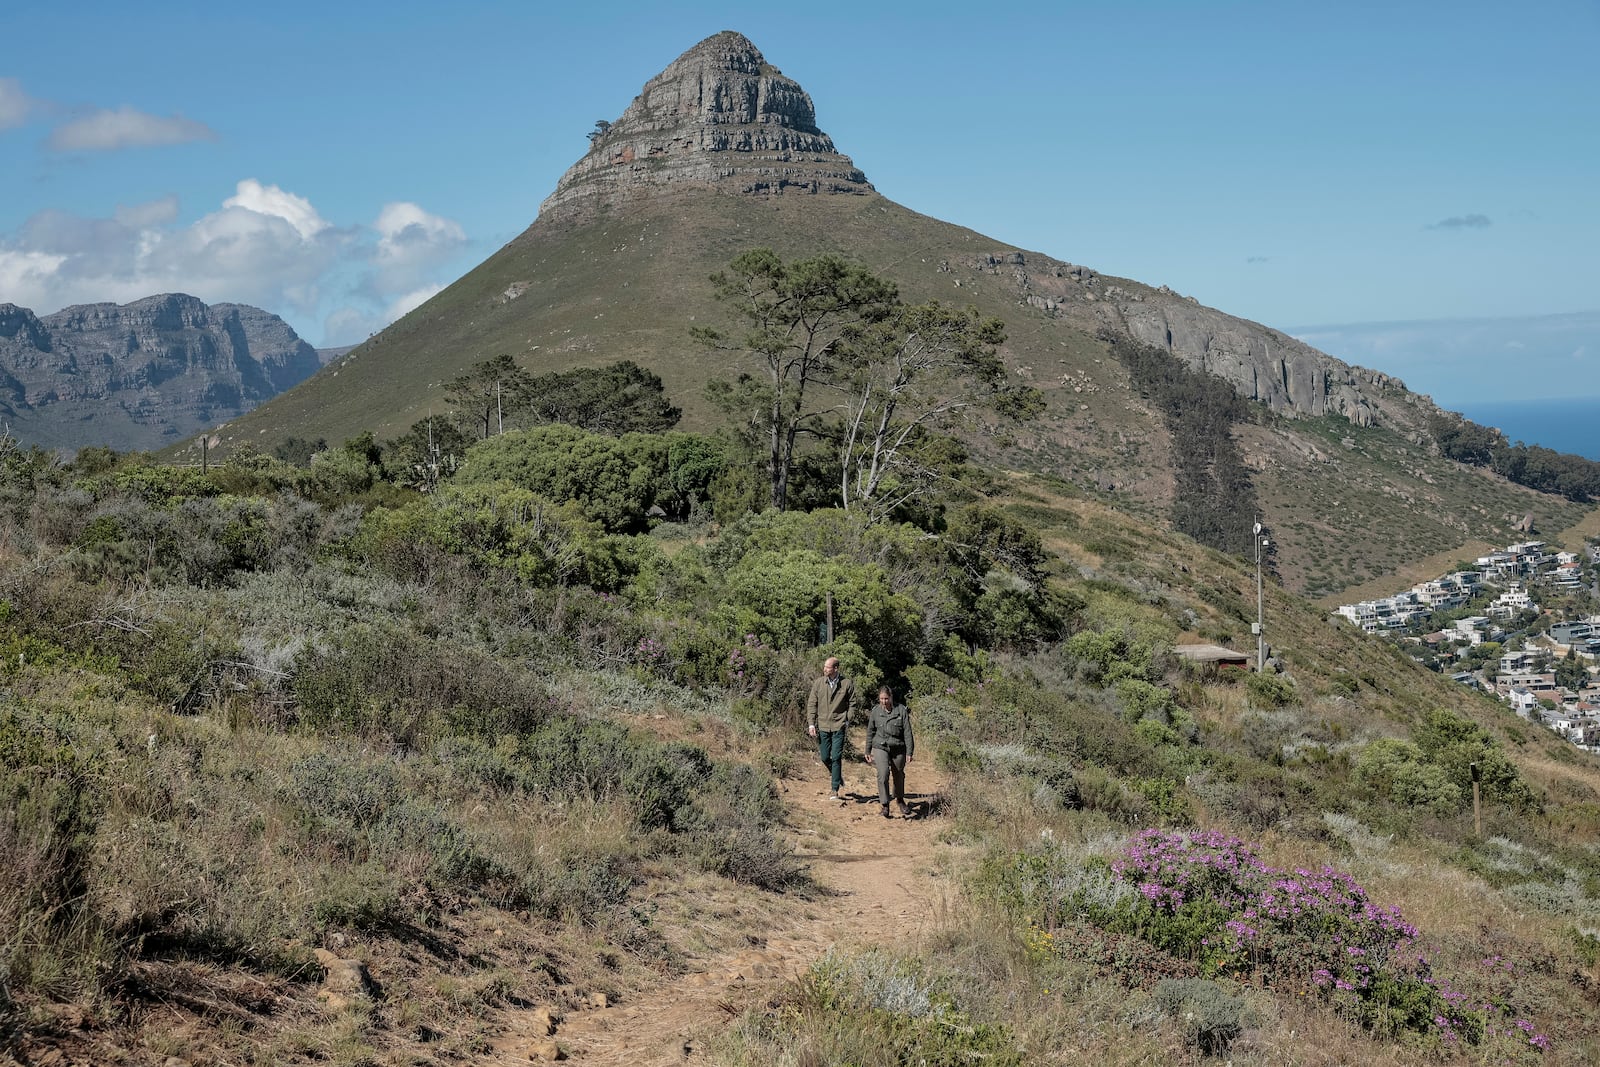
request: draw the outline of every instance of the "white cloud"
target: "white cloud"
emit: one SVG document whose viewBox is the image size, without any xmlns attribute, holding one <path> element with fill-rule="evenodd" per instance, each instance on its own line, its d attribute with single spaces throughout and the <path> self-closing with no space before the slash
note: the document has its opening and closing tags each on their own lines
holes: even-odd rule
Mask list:
<svg viewBox="0 0 1600 1067">
<path fill-rule="evenodd" d="M 1475 229 L 1484 229 L 1492 226 L 1492 219 L 1482 214 L 1475 213 L 1461 216 L 1453 216 L 1425 225 L 1424 229 L 1441 229 L 1452 230 Z"/>
<path fill-rule="evenodd" d="M 339 308 L 327 316 L 323 323 L 323 340 L 320 347 L 329 348 L 358 344 L 383 327 L 377 317 L 354 307 L 345 306 Z"/>
<path fill-rule="evenodd" d="M 15 303 L 25 306 L 32 306 L 27 299 L 27 293 L 46 287 L 50 279 L 66 260 L 66 256 L 30 251 L 19 251 L 0 248 L 0 303 Z"/>
<path fill-rule="evenodd" d="M 204 124 L 181 116 L 163 117 L 147 114 L 127 107 L 114 110 L 101 110 L 66 123 L 54 130 L 47 142 L 48 147 L 59 152 L 82 151 L 109 151 L 130 148 L 169 145 L 217 139 L 217 134 Z"/>
<path fill-rule="evenodd" d="M 395 202 L 384 205 L 374 225 L 386 243 L 398 248 L 407 243 L 421 240 L 436 241 L 443 240 L 459 242 L 465 240 L 465 234 L 459 224 L 428 212 L 414 202 Z"/>
<path fill-rule="evenodd" d="M 374 226 L 380 236 L 373 259 L 375 275 L 373 287 L 377 292 L 419 287 L 438 265 L 458 253 L 466 244 L 466 234 L 458 223 L 430 213 L 411 202 L 393 202 L 382 207 Z"/>
<path fill-rule="evenodd" d="M 0 130 L 21 126 L 37 106 L 25 93 L 22 89 L 20 81 L 14 78 L 0 78 Z"/>
<path fill-rule="evenodd" d="M 380 312 L 376 313 L 349 306 L 343 306 L 328 315 L 323 324 L 324 336 L 322 347 L 334 347 L 359 343 L 421 305 L 444 288 L 439 284 L 429 284 L 393 299 Z"/>
<path fill-rule="evenodd" d="M 386 324 L 395 321 L 412 311 L 443 290 L 443 285 L 432 284 L 405 294 L 393 301 L 385 310 Z"/>
<path fill-rule="evenodd" d="M 303 198 L 248 179 L 222 207 L 186 226 L 175 226 L 179 207 L 175 197 L 119 208 L 112 219 L 91 219 L 49 210 L 30 218 L 15 234 L 0 236 L 0 297 L 45 313 L 70 304 L 130 300 L 162 292 L 186 292 L 208 302 L 231 301 L 255 304 L 274 310 L 310 310 L 317 304 L 320 280 L 354 241 L 330 227 Z"/>
<path fill-rule="evenodd" d="M 321 324 L 325 336 L 306 339 L 325 345 L 352 343 L 389 324 L 439 291 L 440 272 L 447 259 L 467 246 L 461 226 L 410 203 L 387 204 L 371 226 L 334 226 L 304 196 L 252 178 L 242 180 L 217 209 L 183 225 L 176 196 L 117 208 L 112 218 L 86 218 L 57 211 L 40 212 L 11 234 L 0 233 L 0 302 L 12 302 L 45 314 L 72 304 L 112 301 L 122 303 L 163 292 L 186 292 L 208 302 L 228 301 L 256 305 L 285 316 L 298 329 Z"/>
<path fill-rule="evenodd" d="M 279 218 L 289 223 L 302 237 L 308 239 L 329 228 L 328 224 L 317 212 L 307 199 L 285 191 L 275 185 L 265 185 L 253 179 L 245 179 L 237 184 L 235 196 L 224 201 L 224 208 L 241 208 L 257 214 Z"/>
</svg>

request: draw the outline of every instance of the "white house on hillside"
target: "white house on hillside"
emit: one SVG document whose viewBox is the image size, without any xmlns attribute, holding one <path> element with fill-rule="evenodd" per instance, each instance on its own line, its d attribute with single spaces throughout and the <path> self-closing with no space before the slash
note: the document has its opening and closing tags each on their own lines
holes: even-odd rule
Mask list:
<svg viewBox="0 0 1600 1067">
<path fill-rule="evenodd" d="M 1495 599 L 1486 610 L 1491 617 L 1500 618 L 1511 618 L 1525 611 L 1538 611 L 1538 606 L 1519 583 L 1514 585 Z"/>
</svg>

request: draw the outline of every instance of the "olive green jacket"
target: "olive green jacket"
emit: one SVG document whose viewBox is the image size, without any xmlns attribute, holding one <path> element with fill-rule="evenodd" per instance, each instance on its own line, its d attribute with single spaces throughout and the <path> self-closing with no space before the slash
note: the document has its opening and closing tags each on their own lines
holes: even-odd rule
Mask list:
<svg viewBox="0 0 1600 1067">
<path fill-rule="evenodd" d="M 914 735 L 908 709 L 904 704 L 898 704 L 886 711 L 881 705 L 875 705 L 870 709 L 866 733 L 866 751 L 869 756 L 874 748 L 893 750 L 903 749 L 908 759 L 914 755 Z"/>
<path fill-rule="evenodd" d="M 819 677 L 813 682 L 807 701 L 807 721 L 809 727 L 815 727 L 820 731 L 838 731 L 846 728 L 852 709 L 857 706 L 856 691 L 852 681 L 840 675 L 835 689 L 830 693 L 827 678 Z"/>
</svg>

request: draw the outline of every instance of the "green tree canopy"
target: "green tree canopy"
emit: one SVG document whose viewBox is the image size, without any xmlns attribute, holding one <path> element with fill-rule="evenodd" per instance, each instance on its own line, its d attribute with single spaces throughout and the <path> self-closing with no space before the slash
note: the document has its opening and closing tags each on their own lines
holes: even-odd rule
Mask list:
<svg viewBox="0 0 1600 1067">
<path fill-rule="evenodd" d="M 915 306 L 897 305 L 893 313 L 864 328 L 848 345 L 836 386 L 843 396 L 839 449 L 839 493 L 842 508 L 863 507 L 876 518 L 923 494 L 951 471 L 952 452 L 938 438 L 982 411 L 1017 416 L 1036 414 L 1044 404 L 1036 390 L 1010 385 L 996 348 L 1006 337 L 1000 320 L 981 317 L 974 308 L 956 309 L 935 301 Z"/>
<path fill-rule="evenodd" d="M 381 453 L 381 464 L 387 479 L 429 493 L 458 469 L 473 440 L 452 420 L 430 416 L 413 424 L 406 433 L 384 444 Z"/>
<path fill-rule="evenodd" d="M 503 430 L 505 420 L 527 404 L 532 377 L 519 367 L 510 355 L 501 355 L 473 365 L 470 371 L 451 380 L 444 387 L 446 395 L 456 407 L 466 424 L 475 428 L 479 437 L 484 438 Z"/>
<path fill-rule="evenodd" d="M 681 417 L 681 409 L 669 403 L 660 377 L 627 359 L 601 368 L 582 367 L 532 377 L 522 415 L 531 423 L 566 423 L 591 432 L 618 435 L 629 432 L 660 432 L 675 426 Z"/>
<path fill-rule="evenodd" d="M 786 262 L 770 249 L 754 249 L 735 257 L 727 271 L 711 275 L 716 298 L 730 306 L 745 325 L 738 335 L 700 326 L 690 332 L 712 346 L 742 353 L 749 370 L 733 380 L 716 380 L 707 387 L 711 399 L 740 419 L 745 430 L 764 445 L 772 506 L 781 511 L 787 506 L 790 475 L 800 437 L 820 433 L 831 397 L 816 398 L 814 386 L 838 381 L 847 345 L 866 327 L 891 315 L 898 301 L 894 284 L 839 256 L 830 254 Z"/>
<path fill-rule="evenodd" d="M 635 532 L 648 526 L 647 511 L 655 502 L 658 488 L 667 482 L 668 448 L 663 437 L 632 434 L 619 438 L 590 433 L 568 425 L 554 424 L 523 431 L 510 431 L 474 445 L 453 481 L 465 485 L 505 481 L 557 502 L 577 502 L 585 516 L 613 532 Z"/>
</svg>

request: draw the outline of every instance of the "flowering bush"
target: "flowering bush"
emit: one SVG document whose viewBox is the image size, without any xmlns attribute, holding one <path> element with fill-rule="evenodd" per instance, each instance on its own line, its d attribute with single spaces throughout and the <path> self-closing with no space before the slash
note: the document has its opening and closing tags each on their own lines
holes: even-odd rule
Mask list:
<svg viewBox="0 0 1600 1067">
<path fill-rule="evenodd" d="M 634 662 L 649 667 L 657 667 L 662 665 L 665 661 L 667 654 L 666 648 L 661 641 L 652 636 L 646 636 L 639 640 L 634 650 Z"/>
<path fill-rule="evenodd" d="M 1432 1035 L 1446 1043 L 1492 1044 L 1496 1052 L 1538 1055 L 1550 1042 L 1518 1009 L 1504 976 L 1510 966 L 1498 956 L 1486 961 L 1486 974 L 1471 976 L 1472 995 L 1434 976 L 1428 955 L 1417 945 L 1418 932 L 1396 908 L 1377 905 L 1351 876 L 1329 867 L 1284 871 L 1265 864 L 1249 843 L 1221 832 L 1150 830 L 1137 834 L 1114 861 L 1091 860 L 1073 875 L 1059 862 L 1014 863 L 1010 869 L 1019 876 L 1011 899 L 1049 928 L 1048 935 L 1036 929 L 1029 948 L 1051 950 L 1063 941 L 1057 919 L 1066 927 L 1085 922 L 1111 933 L 1137 936 L 1175 958 L 1192 962 L 1201 977 L 1230 977 L 1304 995 L 1317 995 L 1368 1029 L 1386 1035 L 1408 1032 Z M 1081 935 L 1067 939 L 1081 948 Z"/>
</svg>

